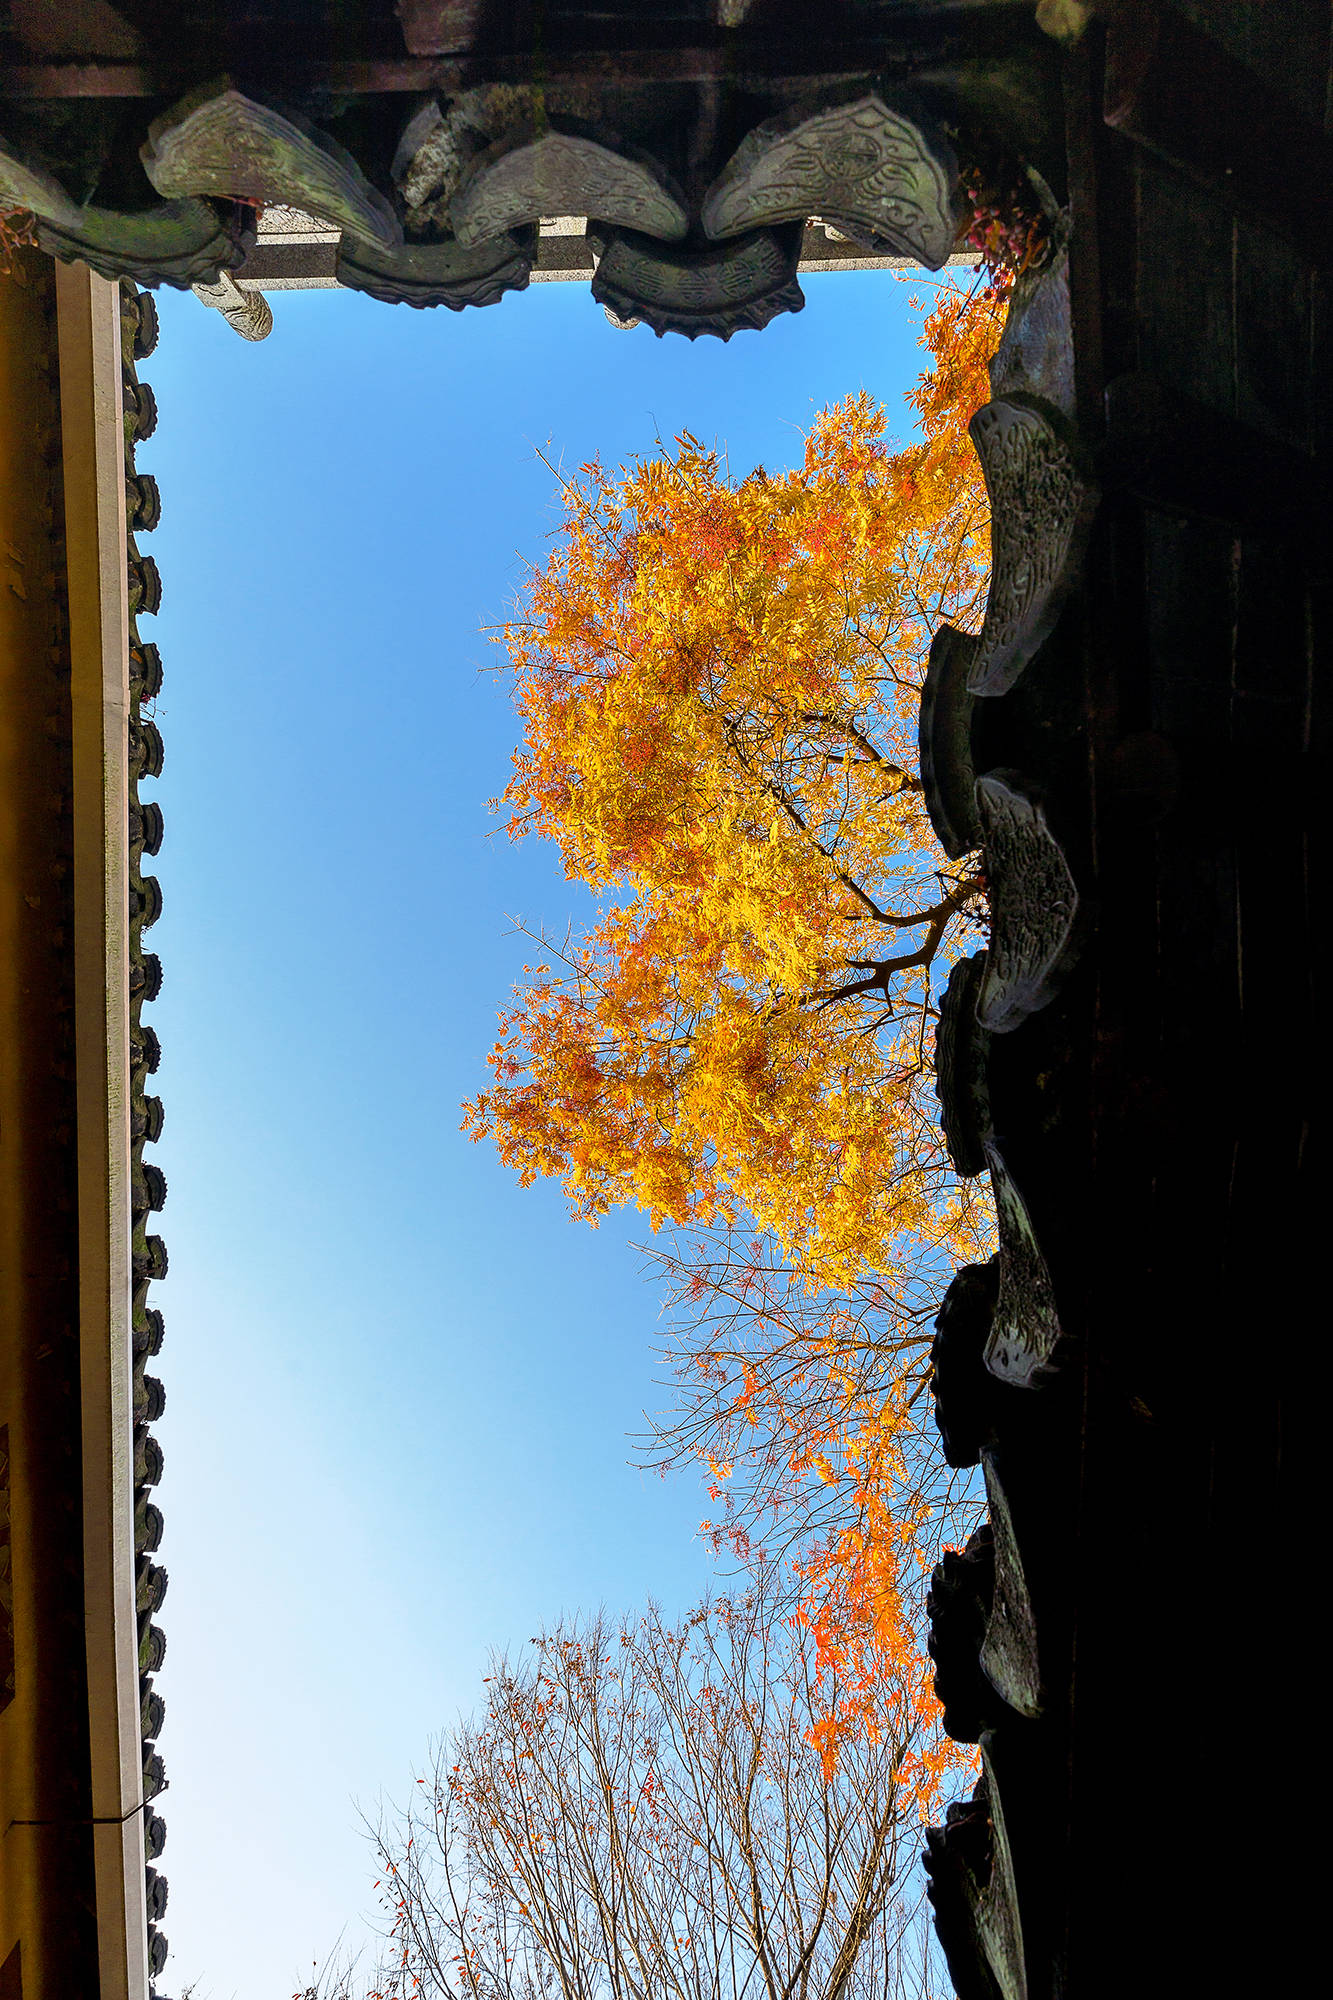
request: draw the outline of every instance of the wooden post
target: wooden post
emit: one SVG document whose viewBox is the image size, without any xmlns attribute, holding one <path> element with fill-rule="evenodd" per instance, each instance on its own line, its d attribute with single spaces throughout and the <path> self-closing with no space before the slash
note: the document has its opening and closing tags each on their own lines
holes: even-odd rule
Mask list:
<svg viewBox="0 0 1333 2000">
<path fill-rule="evenodd" d="M 80 1362 L 84 1466 L 84 1577 L 92 1798 L 101 2000 L 139 2000 L 148 1990 L 143 1842 L 143 1786 L 136 1627 L 130 1307 L 128 891 L 128 616 L 119 286 L 79 265 L 63 265 L 56 272 L 68 587 L 73 767 L 74 940 Z"/>
</svg>

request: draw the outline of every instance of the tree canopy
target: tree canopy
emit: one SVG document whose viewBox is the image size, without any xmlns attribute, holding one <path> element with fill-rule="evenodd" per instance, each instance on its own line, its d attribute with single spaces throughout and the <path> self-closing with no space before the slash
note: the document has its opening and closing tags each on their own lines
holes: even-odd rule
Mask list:
<svg viewBox="0 0 1333 2000">
<path fill-rule="evenodd" d="M 827 1776 L 812 1738 L 827 1699 L 808 1634 L 785 1625 L 762 1575 L 749 1593 L 708 1603 L 676 1623 L 655 1610 L 615 1625 L 602 1616 L 563 1623 L 536 1638 L 517 1661 L 494 1661 L 483 1715 L 446 1735 L 404 1809 L 381 1820 L 376 1835 L 389 1928 L 384 1968 L 375 1984 L 382 2000 L 431 1995 L 468 2000 L 596 2000 L 654 1995 L 666 2000 L 879 2000 L 928 1983 L 913 1835 L 960 1754 L 940 1733 L 922 1682 L 888 1670 L 880 1682 L 876 1730 L 864 1733 Z"/>
<path fill-rule="evenodd" d="M 558 844 L 567 871 L 603 900 L 596 923 L 534 964 L 492 1054 L 493 1081 L 466 1113 L 524 1178 L 558 1175 L 579 1214 L 595 1220 L 619 1202 L 639 1203 L 656 1225 L 748 1216 L 833 1281 L 898 1270 L 922 1248 L 969 1251 L 977 1236 L 968 1198 L 949 1172 L 930 1102 L 929 1020 L 939 967 L 984 903 L 976 870 L 947 867 L 932 840 L 916 768 L 916 714 L 925 648 L 937 623 L 976 624 L 986 579 L 989 516 L 965 421 L 982 400 L 995 311 L 947 291 L 925 325 L 935 364 L 915 395 L 923 439 L 895 452 L 886 441 L 884 413 L 862 393 L 819 416 L 796 469 L 730 481 L 718 452 L 686 434 L 663 456 L 610 473 L 593 464 L 565 484 L 561 536 L 505 631 L 524 736 L 505 799 L 512 834 L 539 833 Z"/>
<path fill-rule="evenodd" d="M 695 1456 L 710 1466 L 724 1513 L 717 1530 L 745 1555 L 776 1521 L 804 1582 L 804 1611 L 842 1690 L 827 1744 L 891 1657 L 908 1657 L 914 1641 L 903 1600 L 950 1497 L 916 1446 L 931 1319 L 945 1272 L 990 1248 L 987 1203 L 950 1170 L 933 1095 L 933 1015 L 947 965 L 987 920 L 986 885 L 975 858 L 951 866 L 933 840 L 917 766 L 917 714 L 929 640 L 942 622 L 976 630 L 983 611 L 989 559 L 989 507 L 967 422 L 989 395 L 987 364 L 1003 326 L 1003 286 L 972 294 L 944 284 L 923 319 L 930 364 L 912 396 L 917 435 L 895 447 L 882 409 L 862 393 L 820 414 L 794 469 L 732 479 L 722 454 L 687 433 L 656 458 L 609 471 L 594 463 L 563 483 L 561 529 L 504 632 L 523 735 L 503 802 L 511 835 L 548 837 L 599 905 L 585 933 L 542 943 L 491 1052 L 492 1082 L 465 1110 L 474 1137 L 489 1134 L 521 1178 L 558 1177 L 578 1214 L 595 1222 L 615 1204 L 638 1204 L 667 1235 L 681 1401 L 658 1433 L 659 1463 Z"/>
</svg>

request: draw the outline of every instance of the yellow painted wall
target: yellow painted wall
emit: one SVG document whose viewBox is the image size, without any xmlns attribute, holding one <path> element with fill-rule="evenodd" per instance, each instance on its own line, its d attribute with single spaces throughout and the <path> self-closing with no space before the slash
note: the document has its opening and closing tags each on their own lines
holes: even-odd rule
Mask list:
<svg viewBox="0 0 1333 2000">
<path fill-rule="evenodd" d="M 22 250 L 0 285 L 0 1424 L 8 1430 L 14 1691 L 0 1710 L 0 1967 L 21 1941 L 22 2000 L 67 2000 L 97 1992 L 97 1951 L 88 1778 L 88 1700 L 83 1628 L 82 1513 L 78 1330 L 78 1230 L 73 1016 L 71 758 L 54 273 L 47 258 Z"/>
</svg>

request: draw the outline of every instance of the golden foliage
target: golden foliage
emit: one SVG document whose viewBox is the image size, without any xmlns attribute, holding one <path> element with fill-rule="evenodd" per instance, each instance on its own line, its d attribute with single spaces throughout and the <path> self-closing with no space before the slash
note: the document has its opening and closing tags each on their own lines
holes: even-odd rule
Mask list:
<svg viewBox="0 0 1333 2000">
<path fill-rule="evenodd" d="M 988 317 L 947 291 L 925 328 L 938 364 L 915 397 L 925 441 L 891 452 L 881 411 L 863 393 L 820 415 L 796 470 L 730 483 L 717 453 L 685 434 L 671 454 L 609 474 L 594 464 L 565 486 L 563 535 L 506 633 L 525 736 L 506 795 L 511 834 L 541 833 L 558 843 L 567 871 L 604 899 L 589 932 L 533 968 L 493 1054 L 494 1082 L 467 1110 L 471 1131 L 489 1134 L 523 1178 L 558 1175 L 578 1212 L 592 1220 L 628 1200 L 659 1222 L 716 1221 L 747 1213 L 831 1282 L 899 1268 L 923 1247 L 970 1250 L 977 1218 L 948 1171 L 930 1101 L 931 983 L 982 896 L 978 877 L 938 865 L 915 767 L 916 714 L 924 651 L 939 620 L 976 624 L 989 554 L 985 495 L 962 423 L 984 397 Z"/>
<path fill-rule="evenodd" d="M 931 364 L 912 395 L 917 441 L 892 449 L 881 409 L 862 393 L 820 414 L 794 470 L 731 481 L 720 455 L 686 433 L 669 453 L 609 473 L 594 463 L 564 485 L 562 532 L 505 633 L 524 736 L 504 799 L 511 836 L 538 833 L 558 844 L 567 873 L 600 899 L 596 921 L 530 968 L 491 1057 L 493 1081 L 466 1109 L 466 1128 L 493 1141 L 525 1182 L 553 1175 L 589 1221 L 626 1202 L 684 1234 L 687 1250 L 662 1253 L 679 1303 L 699 1308 L 694 1334 L 677 1348 L 686 1406 L 658 1437 L 664 1463 L 692 1453 L 712 1467 L 725 1518 L 715 1532 L 745 1556 L 764 1512 L 800 1537 L 801 1613 L 840 1692 L 818 1728 L 827 1767 L 851 1719 L 864 1726 L 885 1671 L 924 1685 L 913 1607 L 922 1566 L 948 1507 L 917 1446 L 929 1322 L 943 1272 L 989 1248 L 990 1211 L 951 1171 L 934 1115 L 932 1023 L 942 973 L 985 913 L 985 881 L 970 865 L 949 869 L 932 838 L 917 768 L 916 719 L 928 641 L 941 622 L 977 629 L 990 560 L 988 502 L 966 426 L 983 402 L 1005 307 L 992 286 L 978 298 L 943 285 L 923 323 Z M 751 1475 L 749 1514 L 731 1504 L 738 1463 Z M 946 1746 L 919 1780 L 930 1791 L 955 1753 Z"/>
</svg>

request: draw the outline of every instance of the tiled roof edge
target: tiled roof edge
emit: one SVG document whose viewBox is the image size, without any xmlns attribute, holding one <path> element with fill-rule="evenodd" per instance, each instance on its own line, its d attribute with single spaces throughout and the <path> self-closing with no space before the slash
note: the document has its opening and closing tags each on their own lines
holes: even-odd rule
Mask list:
<svg viewBox="0 0 1333 2000">
<path fill-rule="evenodd" d="M 166 1708 L 152 1680 L 165 1656 L 165 1634 L 154 1621 L 167 1587 L 167 1572 L 156 1559 L 164 1523 L 151 1493 L 162 1475 L 163 1455 L 152 1428 L 165 1406 L 165 1391 L 147 1365 L 163 1344 L 162 1312 L 149 1303 L 149 1286 L 167 1272 L 167 1247 L 151 1225 L 166 1200 L 166 1179 L 158 1164 L 145 1159 L 145 1145 L 156 1142 L 162 1129 L 162 1105 L 148 1087 L 160 1055 L 157 1036 L 142 1014 L 160 992 L 162 973 L 159 957 L 144 947 L 144 935 L 161 912 L 161 888 L 144 863 L 158 850 L 163 832 L 160 805 L 140 798 L 140 781 L 161 773 L 163 744 L 150 710 L 162 679 L 157 647 L 139 636 L 139 618 L 157 610 L 161 586 L 153 558 L 140 553 L 136 538 L 156 527 L 160 503 L 155 479 L 136 470 L 135 449 L 153 430 L 157 412 L 150 387 L 139 382 L 136 366 L 157 344 L 156 302 L 127 279 L 120 280 L 125 449 L 125 487 L 128 537 L 130 718 L 127 741 L 129 818 L 131 1216 L 134 1439 L 134 1513 L 144 1796 L 144 1845 L 149 1968 L 154 2000 L 163 2000 L 156 1985 L 167 1960 L 167 1939 L 160 1925 L 167 1906 L 167 1882 L 157 1864 L 165 1844 L 166 1826 L 152 1804 L 165 1785 L 165 1768 L 156 1747 Z"/>
</svg>

